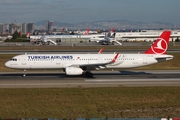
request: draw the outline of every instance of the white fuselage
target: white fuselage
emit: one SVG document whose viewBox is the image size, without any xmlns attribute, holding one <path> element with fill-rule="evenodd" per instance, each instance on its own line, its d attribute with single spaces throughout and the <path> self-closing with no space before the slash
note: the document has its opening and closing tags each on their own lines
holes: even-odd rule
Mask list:
<svg viewBox="0 0 180 120">
<path fill-rule="evenodd" d="M 96 64 L 95 67 L 100 68 L 130 68 L 143 66 L 153 64 L 158 62 L 158 60 L 161 61 L 169 60 L 173 58 L 173 56 L 172 55 L 168 55 L 150 54 L 119 54 L 117 59 L 114 63 L 108 64 L 104 65 L 106 66 L 101 66 L 102 63 L 106 63 L 112 61 L 113 57 L 114 59 L 115 54 L 25 54 L 23 55 L 18 55 L 14 57 L 10 60 L 5 63 L 6 66 L 10 68 L 23 69 L 56 69 L 65 68 L 69 67 L 74 66 L 78 67 L 82 65 L 91 65 Z"/>
</svg>

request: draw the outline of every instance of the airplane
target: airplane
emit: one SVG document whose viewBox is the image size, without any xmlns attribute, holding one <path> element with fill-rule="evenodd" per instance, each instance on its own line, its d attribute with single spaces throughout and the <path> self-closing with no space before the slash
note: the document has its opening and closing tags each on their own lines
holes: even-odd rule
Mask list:
<svg viewBox="0 0 180 120">
<path fill-rule="evenodd" d="M 47 38 L 43 35 L 40 39 L 40 41 L 42 44 L 43 45 L 48 44 L 52 43 L 50 44 L 57 45 L 57 43 L 56 42 L 52 40 Z"/>
<path fill-rule="evenodd" d="M 170 55 L 166 54 L 167 49 L 171 31 L 165 30 L 160 36 L 150 47 L 150 48 L 143 53 L 135 54 L 122 54 L 118 53 L 112 54 L 71 54 L 73 53 L 65 54 L 26 54 L 14 56 L 14 57 L 5 63 L 5 66 L 9 68 L 20 69 L 26 71 L 26 69 L 63 69 L 66 75 L 84 75 L 89 78 L 92 78 L 93 76 L 92 70 L 98 70 L 108 68 L 122 68 L 120 69 L 127 68 L 131 68 L 144 66 L 153 64 L 173 59 L 173 55 Z M 27 76 L 25 72 L 23 76 Z"/>
<path fill-rule="evenodd" d="M 115 31 L 113 27 L 108 33 L 106 36 L 106 32 L 104 36 L 99 36 L 101 37 L 97 36 L 99 37 L 95 36 L 91 37 L 89 40 L 89 42 L 98 42 L 98 43 L 102 42 L 103 43 L 102 41 L 109 43 L 110 41 L 109 42 L 110 39 L 108 38 L 114 38 L 115 36 Z M 112 34 L 112 35 L 111 36 L 111 34 Z"/>
<path fill-rule="evenodd" d="M 121 43 L 115 39 L 115 34 L 117 33 L 113 33 L 111 37 L 110 34 L 107 36 L 103 36 L 97 37 L 95 36 L 89 39 L 89 42 L 96 42 L 103 45 L 107 45 L 112 44 L 113 45 L 117 44 L 118 45 L 122 45 L 122 43 Z"/>
<path fill-rule="evenodd" d="M 44 30 L 42 30 L 42 35 L 39 36 L 38 35 L 39 39 L 37 39 L 33 42 L 40 45 L 45 45 L 46 44 L 51 45 L 49 44 L 57 45 L 57 43 L 46 36 L 45 37 Z M 29 34 L 28 32 L 26 36 L 29 38 L 30 36 L 30 32 Z"/>
<path fill-rule="evenodd" d="M 41 36 L 40 41 L 44 46 L 44 44 L 48 44 L 52 43 L 53 45 L 57 45 L 57 43 L 52 40 L 47 38 L 44 33 L 44 29 L 42 32 L 42 38 Z"/>
</svg>

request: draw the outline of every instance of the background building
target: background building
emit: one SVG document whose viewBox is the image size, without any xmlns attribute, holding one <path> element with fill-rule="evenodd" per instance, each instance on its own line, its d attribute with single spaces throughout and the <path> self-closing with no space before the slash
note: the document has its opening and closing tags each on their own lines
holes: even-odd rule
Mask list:
<svg viewBox="0 0 180 120">
<path fill-rule="evenodd" d="M 34 23 L 28 23 L 27 26 L 28 31 L 26 32 L 30 32 L 32 34 L 34 31 Z"/>
<path fill-rule="evenodd" d="M 19 32 L 21 31 L 21 24 L 17 24 L 13 23 L 11 24 L 9 24 L 9 33 L 12 34 L 16 31 Z"/>
<path fill-rule="evenodd" d="M 48 21 L 46 24 L 46 28 L 48 32 L 48 33 L 52 33 L 52 29 L 53 21 Z"/>
<path fill-rule="evenodd" d="M 27 34 L 28 32 L 28 24 L 27 23 L 23 23 L 22 26 L 22 30 L 23 34 Z"/>
<path fill-rule="evenodd" d="M 9 24 L 5 24 L 1 23 L 0 26 L 0 34 L 8 34 L 9 32 Z"/>
</svg>

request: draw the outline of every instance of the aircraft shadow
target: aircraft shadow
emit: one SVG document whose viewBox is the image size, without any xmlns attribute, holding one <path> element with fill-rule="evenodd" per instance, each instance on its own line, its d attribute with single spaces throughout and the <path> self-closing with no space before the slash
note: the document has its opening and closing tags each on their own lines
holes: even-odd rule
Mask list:
<svg viewBox="0 0 180 120">
<path fill-rule="evenodd" d="M 125 75 L 141 75 L 146 74 L 144 75 L 151 74 L 153 73 L 141 72 L 129 71 L 120 71 L 119 70 L 120 74 Z"/>
<path fill-rule="evenodd" d="M 107 73 L 109 72 L 105 73 L 107 72 L 101 73 L 92 73 L 95 75 L 149 75 L 153 73 L 142 72 L 130 71 L 125 71 L 119 70 L 119 73 L 116 72 L 116 73 L 111 72 Z"/>
<path fill-rule="evenodd" d="M 27 71 L 26 77 L 52 77 L 67 78 L 86 78 L 86 76 L 84 75 L 74 75 L 70 76 L 65 74 L 66 73 L 28 73 Z M 151 75 L 151 73 L 142 72 L 130 71 L 123 71 L 119 70 L 119 73 L 115 72 L 114 73 L 112 72 L 107 72 L 109 71 L 105 72 L 98 72 L 100 73 L 96 72 L 96 73 L 91 72 L 95 75 L 94 76 L 93 78 L 96 78 L 96 75 L 101 76 L 109 75 L 109 76 L 113 75 L 111 76 L 126 75 L 124 76 L 129 75 Z M 22 76 L 23 78 L 23 73 L 18 73 L 14 74 L 10 73 L 8 75 L 8 73 L 6 74 L 0 74 L 1 77 L 9 77 L 7 76 L 12 77 L 20 77 Z"/>
</svg>

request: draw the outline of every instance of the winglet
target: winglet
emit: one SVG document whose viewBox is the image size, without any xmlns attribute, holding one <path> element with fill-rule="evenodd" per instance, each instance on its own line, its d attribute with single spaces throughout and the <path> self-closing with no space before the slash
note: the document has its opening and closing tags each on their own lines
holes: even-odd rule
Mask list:
<svg viewBox="0 0 180 120">
<path fill-rule="evenodd" d="M 104 49 L 105 48 L 101 48 L 98 53 L 98 54 L 102 54 L 102 53 Z"/>
<path fill-rule="evenodd" d="M 119 53 L 117 53 L 111 62 L 112 63 L 113 63 L 117 60 Z"/>
<path fill-rule="evenodd" d="M 160 36 L 152 45 L 146 52 L 143 53 L 145 54 L 166 54 L 167 48 L 168 48 L 168 44 L 171 32 L 172 31 L 167 31 L 169 30 L 165 31 L 160 35 Z"/>
</svg>

